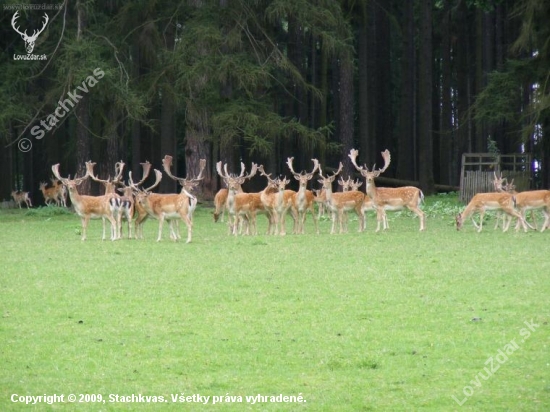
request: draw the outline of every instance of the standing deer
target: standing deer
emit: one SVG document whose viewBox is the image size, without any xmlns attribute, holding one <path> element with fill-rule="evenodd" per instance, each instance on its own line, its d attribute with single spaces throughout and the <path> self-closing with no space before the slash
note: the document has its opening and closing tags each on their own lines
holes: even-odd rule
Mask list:
<svg viewBox="0 0 550 412">
<path fill-rule="evenodd" d="M 312 191 L 307 190 L 307 184 L 312 179 L 319 167 L 319 163 L 317 159 L 312 159 L 314 166 L 311 172 L 306 172 L 296 173 L 293 169 L 293 157 L 289 157 L 287 160 L 287 164 L 295 179 L 299 181 L 299 189 L 293 197 L 293 206 L 297 215 L 297 222 L 295 230 L 295 233 L 300 234 L 305 234 L 305 221 L 307 212 L 310 211 L 314 222 L 316 233 L 319 234 L 318 219 L 315 213 L 314 203 L 315 197 Z"/>
<path fill-rule="evenodd" d="M 292 198 L 295 192 L 287 190 L 284 190 L 290 181 L 285 178 L 272 179 L 270 174 L 266 174 L 262 165 L 257 168 L 259 169 L 261 175 L 267 177 L 268 185 L 261 193 L 260 197 L 262 202 L 271 215 L 272 219 L 272 227 L 274 227 L 274 234 L 283 236 L 286 235 L 285 218 L 286 213 L 290 209 L 294 221 L 296 218 L 293 213 L 292 202 Z"/>
<path fill-rule="evenodd" d="M 351 149 L 349 156 L 354 166 L 362 175 L 366 180 L 366 194 L 370 197 L 377 212 L 377 226 L 376 233 L 380 230 L 381 223 L 383 223 L 384 230 L 388 229 L 386 214 L 386 210 L 394 211 L 406 208 L 410 210 L 420 218 L 420 231 L 425 231 L 425 215 L 419 207 L 424 197 L 422 191 L 415 187 L 410 186 L 395 188 L 377 188 L 374 179 L 379 176 L 388 168 L 391 161 L 390 151 L 386 150 L 381 154 L 384 160 L 384 168 L 376 170 L 375 165 L 371 171 L 365 166 L 358 166 L 356 162 L 358 151 L 354 149 Z"/>
<path fill-rule="evenodd" d="M 365 217 L 363 207 L 365 194 L 361 192 L 348 190 L 343 192 L 335 193 L 332 192 L 332 185 L 337 175 L 343 170 L 343 164 L 340 162 L 338 170 L 331 175 L 324 176 L 321 168 L 319 165 L 319 173 L 320 179 L 318 180 L 323 186 L 325 192 L 326 200 L 325 204 L 327 208 L 331 213 L 332 223 L 331 234 L 335 233 L 337 221 L 339 224 L 339 233 L 347 232 L 347 221 L 345 213 L 352 210 L 357 214 L 359 221 L 359 232 L 363 231 L 365 227 Z"/>
<path fill-rule="evenodd" d="M 12 190 L 11 195 L 13 198 L 15 203 L 18 204 L 18 205 L 21 210 L 21 203 L 25 203 L 27 207 L 28 208 L 32 207 L 32 203 L 29 196 L 29 192 L 17 191 L 13 191 Z"/>
<path fill-rule="evenodd" d="M 249 193 L 239 193 L 240 188 L 245 181 L 252 178 L 257 173 L 257 165 L 252 163 L 251 171 L 247 174 L 245 174 L 246 169 L 245 165 L 241 161 L 241 173 L 237 176 L 229 173 L 227 164 L 222 165 L 220 160 L 216 165 L 217 172 L 224 181 L 228 189 L 228 196 L 226 202 L 226 207 L 228 214 L 228 223 L 229 233 L 236 236 L 238 234 L 241 217 L 249 220 L 250 227 L 247 229 L 254 232 L 256 225 L 256 216 L 258 209 L 263 208 L 260 197 Z M 271 221 L 269 215 L 267 220 Z"/>
<path fill-rule="evenodd" d="M 90 219 L 95 218 L 106 218 L 111 224 L 111 240 L 117 240 L 116 226 L 116 222 L 109 202 L 113 195 L 95 196 L 80 195 L 76 187 L 89 177 L 87 172 L 82 178 L 75 177 L 74 179 L 66 178 L 62 178 L 59 173 L 59 164 L 52 165 L 52 171 L 55 177 L 60 180 L 63 184 L 67 186 L 70 198 L 76 213 L 81 217 L 82 229 L 82 241 L 86 240 L 87 227 Z M 102 240 L 105 240 L 105 220 L 103 220 L 103 233 Z"/>
</svg>

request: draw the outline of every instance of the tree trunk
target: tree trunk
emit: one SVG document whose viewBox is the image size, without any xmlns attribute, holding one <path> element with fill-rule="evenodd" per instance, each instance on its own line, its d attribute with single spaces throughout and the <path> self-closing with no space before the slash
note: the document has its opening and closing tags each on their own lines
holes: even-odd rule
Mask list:
<svg viewBox="0 0 550 412">
<path fill-rule="evenodd" d="M 468 20 L 468 11 L 465 0 L 460 0 L 456 13 L 456 23 L 457 31 L 455 41 L 453 46 L 456 50 L 457 94 L 456 101 L 457 111 L 456 115 L 457 129 L 456 133 L 457 139 L 454 149 L 453 158 L 455 162 L 452 169 L 453 173 L 452 182 L 457 182 L 461 165 L 460 160 L 463 153 L 470 152 L 470 148 L 468 124 L 468 103 L 469 99 L 468 82 L 468 33 L 469 29 Z"/>
<path fill-rule="evenodd" d="M 434 193 L 433 161 L 432 100 L 432 77 L 433 73 L 432 62 L 432 0 L 422 0 L 420 6 L 420 43 L 419 76 L 419 167 L 419 174 L 420 186 L 426 196 Z"/>
<path fill-rule="evenodd" d="M 211 157 L 211 150 L 208 141 L 208 136 L 210 135 L 209 124 L 209 116 L 206 109 L 202 109 L 196 114 L 192 120 L 188 119 L 188 125 L 186 131 L 185 160 L 186 158 L 186 175 L 190 177 L 196 177 L 199 172 L 199 161 L 204 158 L 208 161 Z M 197 187 L 197 194 L 202 196 L 207 199 L 212 199 L 216 188 L 212 178 L 212 168 L 207 165 L 205 170 L 203 183 Z"/>
<path fill-rule="evenodd" d="M 450 16 L 451 10 L 451 0 L 446 0 L 444 4 L 444 9 L 442 14 L 441 31 L 442 29 L 441 44 L 441 65 L 442 69 L 441 82 L 441 114 L 440 118 L 439 149 L 440 170 L 439 183 L 448 185 L 451 184 L 451 160 L 452 140 L 453 136 L 452 131 L 452 102 L 451 98 L 452 90 L 451 81 L 452 83 L 451 40 L 451 20 Z"/>
<path fill-rule="evenodd" d="M 403 7 L 402 32 L 401 81 L 400 89 L 401 93 L 398 126 L 399 133 L 397 143 L 397 152 L 398 156 L 397 167 L 397 176 L 400 178 L 413 178 L 415 169 L 414 141 L 416 137 L 415 130 L 415 107 L 416 109 L 414 88 L 415 84 L 415 70 L 416 64 L 415 60 L 414 23 L 413 1 L 407 1 L 402 3 Z"/>
<path fill-rule="evenodd" d="M 339 115 L 340 121 L 340 141 L 342 145 L 342 155 L 341 160 L 344 166 L 343 172 L 343 176 L 350 176 L 354 169 L 348 156 L 349 152 L 354 146 L 354 101 L 353 78 L 354 68 L 351 53 L 346 51 L 341 57 L 339 75 L 340 73 L 340 87 L 339 91 L 340 99 Z"/>
<path fill-rule="evenodd" d="M 358 43 L 358 125 L 359 129 L 358 144 L 362 154 L 364 160 L 370 148 L 369 145 L 370 136 L 369 132 L 370 128 L 369 107 L 369 68 L 368 41 L 369 31 L 368 33 L 367 5 L 363 3 L 362 8 L 362 17 L 358 24 L 357 32 L 358 36 L 357 45 Z"/>
<path fill-rule="evenodd" d="M 88 94 L 83 93 L 81 98 L 75 108 L 75 115 L 77 119 L 76 126 L 76 174 L 81 177 L 86 174 L 86 169 L 85 162 L 91 159 L 91 138 L 89 132 L 90 121 L 89 110 L 90 103 Z M 86 6 L 79 0 L 76 3 L 78 21 L 77 32 L 77 40 L 82 40 L 82 32 L 86 29 L 87 25 Z M 79 185 L 78 190 L 80 194 L 90 194 L 91 186 L 90 179 L 87 179 Z"/>
</svg>

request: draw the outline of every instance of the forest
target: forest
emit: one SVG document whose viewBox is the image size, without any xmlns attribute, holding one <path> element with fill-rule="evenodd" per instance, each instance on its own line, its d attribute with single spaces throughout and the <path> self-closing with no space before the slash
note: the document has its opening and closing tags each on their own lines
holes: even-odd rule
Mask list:
<svg viewBox="0 0 550 412">
<path fill-rule="evenodd" d="M 382 162 L 380 151 L 390 149 L 392 162 L 384 176 L 415 182 L 427 195 L 435 192 L 437 185 L 458 186 L 462 153 L 531 153 L 534 170 L 532 188 L 549 188 L 550 169 L 550 2 L 543 0 L 200 0 L 105 1 L 77 0 L 45 4 L 9 0 L 3 3 L 0 29 L 3 52 L 0 58 L 0 200 L 8 198 L 13 189 L 30 191 L 36 205 L 43 198 L 38 188 L 41 181 L 50 182 L 52 164 L 60 163 L 63 176 L 85 174 L 84 161 L 95 161 L 100 178 L 113 175 L 115 162 L 123 160 L 135 176 L 140 174 L 140 163 L 148 160 L 159 170 L 165 154 L 173 155 L 176 176 L 196 173 L 201 158 L 208 160 L 202 195 L 207 200 L 221 187 L 214 164 L 220 160 L 238 170 L 240 162 L 262 164 L 270 173 L 290 175 L 285 160 L 293 156 L 296 170 L 309 169 L 313 157 L 329 170 L 344 162 L 344 176 L 355 172 L 347 155 L 352 148 L 359 149 L 359 161 L 369 167 Z M 163 178 L 159 192 L 177 191 L 175 181 Z M 93 193 L 99 189 L 88 181 L 82 185 L 82 193 Z"/>
</svg>

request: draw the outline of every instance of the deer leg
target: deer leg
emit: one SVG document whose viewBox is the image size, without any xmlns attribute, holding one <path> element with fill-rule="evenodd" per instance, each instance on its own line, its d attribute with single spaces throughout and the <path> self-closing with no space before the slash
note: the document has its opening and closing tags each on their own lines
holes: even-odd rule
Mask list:
<svg viewBox="0 0 550 412">
<path fill-rule="evenodd" d="M 82 235 L 81 239 L 82 241 L 86 240 L 86 233 L 89 220 L 89 216 L 86 216 L 81 218 L 82 228 Z"/>
<path fill-rule="evenodd" d="M 192 222 L 186 214 L 184 214 L 183 213 L 182 218 L 187 227 L 187 238 L 186 243 L 190 243 L 192 239 L 192 226 L 193 226 Z"/>
<path fill-rule="evenodd" d="M 158 233 L 157 242 L 161 241 L 162 236 L 162 232 L 164 220 L 164 214 L 162 213 L 161 212 L 158 219 L 159 221 L 159 226 Z"/>
<path fill-rule="evenodd" d="M 119 239 L 119 237 L 120 231 L 119 230 L 117 235 L 117 229 L 119 229 L 119 224 L 117 220 L 120 218 L 115 219 L 113 216 L 109 216 L 108 219 L 110 221 L 111 225 L 111 241 L 113 241 Z"/>
<path fill-rule="evenodd" d="M 105 217 L 102 217 L 102 224 L 103 230 L 102 239 L 104 242 L 105 238 Z"/>
<path fill-rule="evenodd" d="M 544 221 L 542 226 L 541 231 L 542 232 L 547 228 L 549 223 L 550 223 L 550 211 L 546 208 L 542 210 L 542 212 L 544 217 Z"/>
</svg>

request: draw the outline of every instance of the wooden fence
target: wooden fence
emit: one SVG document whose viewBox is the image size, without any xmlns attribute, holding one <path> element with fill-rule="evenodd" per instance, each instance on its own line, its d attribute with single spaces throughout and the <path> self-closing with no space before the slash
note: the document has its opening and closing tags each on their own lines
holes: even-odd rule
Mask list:
<svg viewBox="0 0 550 412">
<path fill-rule="evenodd" d="M 488 153 L 470 153 L 462 155 L 462 163 L 460 183 L 460 193 L 459 197 L 462 202 L 468 203 L 476 193 L 489 192 L 494 192 L 493 180 L 495 171 L 498 175 L 502 172 L 502 176 L 507 178 L 509 183 L 513 180 L 517 191 L 522 191 L 530 189 L 532 171 L 530 154 L 495 155 Z"/>
</svg>

